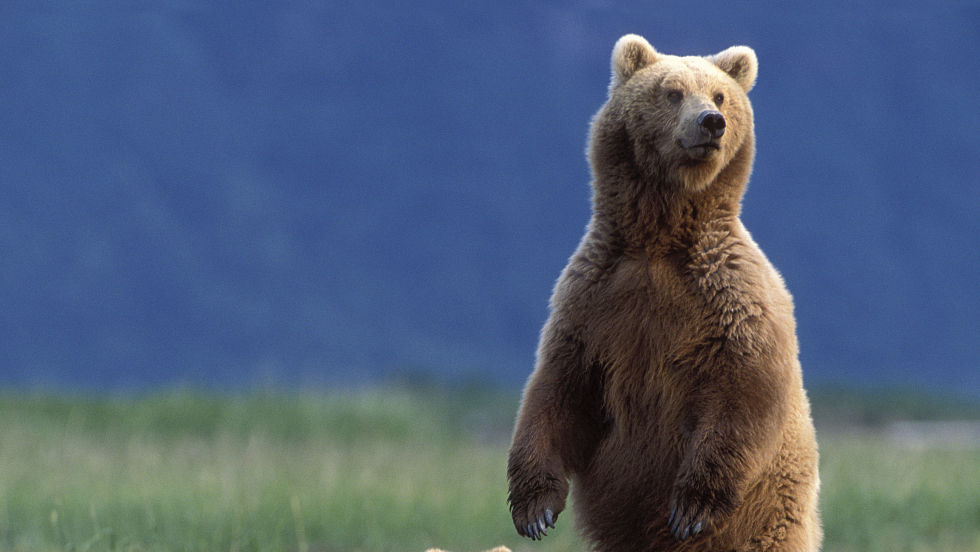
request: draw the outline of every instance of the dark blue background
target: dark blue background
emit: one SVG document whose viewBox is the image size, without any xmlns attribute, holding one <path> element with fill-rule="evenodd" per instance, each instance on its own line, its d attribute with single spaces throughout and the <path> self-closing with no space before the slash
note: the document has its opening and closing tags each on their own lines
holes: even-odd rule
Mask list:
<svg viewBox="0 0 980 552">
<path fill-rule="evenodd" d="M 767 7 L 705 2 L 449 2 L 6 0 L 0 6 L 0 383 L 13 386 L 124 389 L 188 383 L 234 388 L 258 384 L 316 384 L 422 373 L 519 385 L 529 372 L 552 284 L 583 232 L 589 213 L 588 168 L 583 154 L 589 119 L 605 99 L 612 45 L 625 32 L 640 33 L 665 54 L 711 54 L 735 44 L 751 45 L 760 59 L 759 81 L 750 96 L 756 109 L 757 161 L 744 206 L 744 222 L 785 278 L 796 299 L 804 371 L 810 384 L 911 385 L 980 395 L 980 106 L 980 2 L 768 3 Z"/>
</svg>

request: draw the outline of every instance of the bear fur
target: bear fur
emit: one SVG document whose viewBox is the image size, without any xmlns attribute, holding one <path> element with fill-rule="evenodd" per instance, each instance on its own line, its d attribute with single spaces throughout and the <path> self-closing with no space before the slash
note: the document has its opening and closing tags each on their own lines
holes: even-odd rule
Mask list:
<svg viewBox="0 0 980 552">
<path fill-rule="evenodd" d="M 627 34 L 614 45 L 608 100 L 592 121 L 588 153 L 592 171 L 593 214 L 584 237 L 555 286 L 549 318 L 542 331 L 535 370 L 525 387 L 508 461 L 509 501 L 515 526 L 523 537 L 542 538 L 563 510 L 571 486 L 578 524 L 596 551 L 810 551 L 819 549 L 822 536 L 817 510 L 818 456 L 809 403 L 802 385 L 792 301 L 781 278 L 743 226 L 738 215 L 754 157 L 753 111 L 746 95 L 757 79 L 757 58 L 751 49 L 740 45 L 706 57 L 678 57 L 659 54 L 641 37 Z"/>
</svg>

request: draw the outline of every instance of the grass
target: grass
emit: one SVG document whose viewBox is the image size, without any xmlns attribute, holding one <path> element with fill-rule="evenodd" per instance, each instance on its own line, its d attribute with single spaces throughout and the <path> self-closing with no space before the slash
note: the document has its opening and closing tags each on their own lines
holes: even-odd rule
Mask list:
<svg viewBox="0 0 980 552">
<path fill-rule="evenodd" d="M 823 448 L 821 469 L 823 482 L 821 501 L 826 536 L 825 550 L 849 551 L 980 551 L 980 451 L 948 447 L 926 450 L 904 448 L 876 436 L 852 437 L 829 438 Z"/>
<path fill-rule="evenodd" d="M 399 387 L 308 393 L 261 393 L 220 397 L 183 390 L 140 397 L 100 398 L 0 393 L 0 551 L 72 551 L 281 550 L 308 552 L 404 551 L 421 552 L 432 545 L 461 552 L 481 551 L 502 544 L 516 550 L 563 551 L 582 550 L 567 512 L 543 542 L 533 543 L 516 537 L 506 505 L 505 457 L 518 396 L 473 388 L 448 389 Z M 887 438 L 888 412 L 909 413 L 895 406 L 878 410 L 873 431 L 839 424 L 821 433 L 825 551 L 980 551 L 980 450 L 964 447 L 910 448 Z"/>
</svg>

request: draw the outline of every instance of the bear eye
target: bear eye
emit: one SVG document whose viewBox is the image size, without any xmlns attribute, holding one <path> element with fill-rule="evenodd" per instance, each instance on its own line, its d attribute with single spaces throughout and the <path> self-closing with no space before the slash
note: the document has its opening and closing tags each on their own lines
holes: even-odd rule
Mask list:
<svg viewBox="0 0 980 552">
<path fill-rule="evenodd" d="M 723 104 L 725 99 L 724 94 L 720 93 L 716 93 L 713 99 L 715 104 L 719 107 Z"/>
<path fill-rule="evenodd" d="M 676 89 L 672 89 L 667 92 L 667 97 L 669 101 L 675 102 L 680 101 L 683 97 L 683 91 Z"/>
</svg>

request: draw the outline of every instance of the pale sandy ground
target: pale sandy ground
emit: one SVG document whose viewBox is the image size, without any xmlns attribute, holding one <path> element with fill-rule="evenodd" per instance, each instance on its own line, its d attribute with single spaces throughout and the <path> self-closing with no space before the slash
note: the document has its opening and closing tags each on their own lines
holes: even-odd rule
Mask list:
<svg viewBox="0 0 980 552">
<path fill-rule="evenodd" d="M 504 546 L 499 546 L 487 551 L 485 552 L 511 552 L 511 550 Z M 431 548 L 425 551 L 428 552 L 447 552 L 443 550 L 436 548 Z"/>
</svg>

